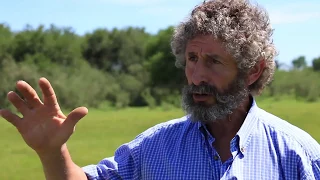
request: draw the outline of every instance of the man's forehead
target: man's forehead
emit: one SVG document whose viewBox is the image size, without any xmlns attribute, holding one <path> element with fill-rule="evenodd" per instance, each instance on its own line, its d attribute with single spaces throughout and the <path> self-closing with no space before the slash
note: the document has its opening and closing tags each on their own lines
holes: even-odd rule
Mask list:
<svg viewBox="0 0 320 180">
<path fill-rule="evenodd" d="M 220 40 L 215 38 L 211 35 L 199 35 L 187 41 L 187 47 L 192 48 L 202 47 L 202 49 L 207 48 L 211 48 L 216 47 L 214 48 L 220 47 L 218 48 L 223 48 L 223 44 Z"/>
<path fill-rule="evenodd" d="M 214 54 L 228 55 L 226 50 L 221 44 L 217 42 L 213 42 L 207 41 L 208 42 L 198 41 L 191 41 L 187 44 L 186 49 L 186 53 L 193 53 L 191 52 L 197 53 Z"/>
<path fill-rule="evenodd" d="M 195 38 L 189 41 L 188 42 L 185 53 L 186 56 L 190 56 L 199 55 L 216 59 L 225 60 L 229 59 L 230 60 L 234 61 L 234 60 L 231 54 L 228 53 L 225 47 L 221 41 L 214 39 L 211 35 L 211 37 L 200 36 L 199 38 Z"/>
<path fill-rule="evenodd" d="M 198 41 L 191 41 L 187 44 L 186 51 L 187 53 L 191 52 L 195 52 L 200 53 L 198 52 L 204 53 L 208 53 L 214 50 L 215 49 L 213 45 L 211 43 Z"/>
<path fill-rule="evenodd" d="M 215 39 L 210 35 L 198 35 L 193 38 L 188 40 L 188 44 L 209 44 L 215 42 L 220 42 L 216 39 Z"/>
</svg>

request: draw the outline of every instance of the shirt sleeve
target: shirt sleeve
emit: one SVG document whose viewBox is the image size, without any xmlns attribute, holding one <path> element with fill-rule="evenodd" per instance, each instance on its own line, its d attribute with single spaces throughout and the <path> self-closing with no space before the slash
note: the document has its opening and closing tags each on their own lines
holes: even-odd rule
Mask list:
<svg viewBox="0 0 320 180">
<path fill-rule="evenodd" d="M 89 165 L 86 166 L 82 168 L 84 171 L 88 179 L 89 180 L 98 180 L 113 179 L 117 179 L 116 177 L 118 176 L 117 171 L 117 163 L 114 159 L 114 155 L 113 157 L 106 158 L 100 161 L 98 164 L 94 165 L 93 164 Z"/>
<path fill-rule="evenodd" d="M 300 153 L 298 157 L 298 166 L 295 168 L 298 170 L 299 174 L 300 180 L 320 180 L 320 153 L 319 155 L 320 150 L 320 146 L 313 146 L 313 148 L 311 143 L 310 146 L 309 152 L 308 154 L 304 153 Z M 314 153 L 309 153 L 312 152 Z"/>
<path fill-rule="evenodd" d="M 320 180 L 320 159 L 318 159 L 312 162 L 312 173 L 309 178 L 308 176 L 306 179 L 310 179 L 311 177 L 311 179 Z"/>
<path fill-rule="evenodd" d="M 128 143 L 121 145 L 116 151 L 114 156 L 106 158 L 102 160 L 97 164 L 93 164 L 82 167 L 88 179 L 89 180 L 125 180 L 140 179 L 140 170 L 141 144 L 143 137 L 141 134 L 132 141 Z"/>
</svg>

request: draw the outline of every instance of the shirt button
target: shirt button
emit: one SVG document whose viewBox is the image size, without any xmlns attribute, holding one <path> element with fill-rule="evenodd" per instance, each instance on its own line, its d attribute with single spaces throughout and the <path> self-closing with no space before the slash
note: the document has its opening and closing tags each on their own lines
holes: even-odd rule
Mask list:
<svg viewBox="0 0 320 180">
<path fill-rule="evenodd" d="M 243 154 L 245 152 L 245 148 L 243 147 L 241 147 L 240 150 Z"/>
<path fill-rule="evenodd" d="M 219 160 L 219 158 L 216 154 L 214 157 L 214 160 Z"/>
</svg>

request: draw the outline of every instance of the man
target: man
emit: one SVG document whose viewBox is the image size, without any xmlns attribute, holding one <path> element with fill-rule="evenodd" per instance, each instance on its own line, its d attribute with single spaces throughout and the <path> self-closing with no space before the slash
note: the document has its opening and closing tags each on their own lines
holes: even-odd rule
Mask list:
<svg viewBox="0 0 320 180">
<path fill-rule="evenodd" d="M 260 94 L 273 77 L 276 51 L 271 38 L 272 30 L 270 26 L 267 14 L 261 9 L 244 0 L 214 0 L 205 2 L 196 7 L 192 12 L 190 18 L 176 27 L 172 40 L 172 50 L 177 59 L 177 66 L 184 68 L 188 83 L 183 89 L 182 96 L 183 108 L 187 112 L 186 116 L 156 125 L 137 136 L 134 140 L 121 146 L 115 153 L 114 157 L 107 158 L 95 165 L 91 165 L 81 168 L 73 162 L 66 146 L 66 142 L 74 131 L 75 124 L 88 113 L 86 107 L 79 107 L 66 116 L 61 111 L 50 83 L 44 77 L 38 81 L 43 93 L 43 103 L 39 98 L 33 88 L 23 81 L 17 82 L 17 88 L 25 98 L 25 102 L 14 92 L 8 92 L 8 98 L 12 103 L 23 115 L 22 119 L 9 111 L 1 109 L 0 114 L 17 128 L 27 144 L 38 154 L 41 160 L 46 178 L 51 180 L 68 179 L 80 180 L 85 179 L 99 180 L 106 179 L 144 179 L 148 180 L 179 179 L 267 179 L 320 179 L 320 146 L 312 137 L 302 130 L 259 108 L 253 97 Z"/>
</svg>

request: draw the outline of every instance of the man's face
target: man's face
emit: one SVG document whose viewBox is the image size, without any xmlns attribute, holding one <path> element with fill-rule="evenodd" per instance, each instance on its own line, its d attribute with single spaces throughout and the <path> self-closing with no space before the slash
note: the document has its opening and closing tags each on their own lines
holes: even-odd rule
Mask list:
<svg viewBox="0 0 320 180">
<path fill-rule="evenodd" d="M 197 36 L 197 37 L 189 41 L 186 48 L 186 65 L 185 72 L 188 83 L 183 89 L 182 95 L 183 107 L 186 112 L 191 115 L 192 121 L 211 122 L 219 119 L 223 119 L 242 103 L 243 100 L 247 97 L 248 93 L 244 74 L 238 71 L 237 64 L 231 55 L 226 52 L 221 42 L 216 40 L 210 36 Z"/>
</svg>

